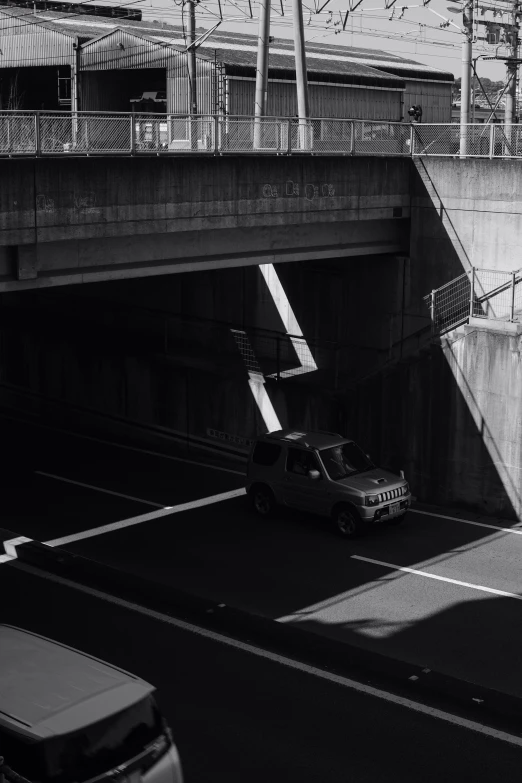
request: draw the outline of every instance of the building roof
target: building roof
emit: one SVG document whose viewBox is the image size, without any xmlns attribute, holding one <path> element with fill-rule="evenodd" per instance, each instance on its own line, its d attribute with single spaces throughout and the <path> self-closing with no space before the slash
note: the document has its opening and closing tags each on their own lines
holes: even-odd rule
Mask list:
<svg viewBox="0 0 522 783">
<path fill-rule="evenodd" d="M 308 72 L 312 81 L 341 81 L 350 83 L 371 84 L 389 88 L 400 89 L 404 87 L 402 80 L 410 78 L 432 81 L 453 82 L 453 74 L 443 71 L 388 53 L 353 47 L 311 43 L 306 42 Z M 0 13 L 18 17 L 11 26 L 10 32 L 17 32 L 15 26 L 23 25 L 26 29 L 32 24 L 78 38 L 82 44 L 118 29 L 143 37 L 143 47 L 150 47 L 152 41 L 169 48 L 181 50 L 186 46 L 182 27 L 155 21 L 91 16 L 53 11 L 38 11 L 34 13 L 25 8 L 1 8 Z M 197 49 L 197 56 L 204 59 L 217 59 L 237 73 L 255 71 L 257 54 L 257 36 L 232 32 L 215 31 Z M 274 77 L 281 72 L 287 74 L 295 70 L 293 40 L 278 38 L 270 45 L 269 62 L 270 76 Z M 202 35 L 206 30 L 198 29 L 197 34 Z"/>
<path fill-rule="evenodd" d="M 107 701 L 111 706 L 107 714 L 117 711 L 114 707 L 121 702 L 122 709 L 152 691 L 153 687 L 128 673 L 92 657 L 33 633 L 8 625 L 0 625 L 0 725 L 15 727 L 18 731 L 35 736 L 45 736 L 75 729 L 74 723 L 87 723 L 86 715 L 94 716 L 93 704 L 97 702 L 106 710 Z"/>
</svg>

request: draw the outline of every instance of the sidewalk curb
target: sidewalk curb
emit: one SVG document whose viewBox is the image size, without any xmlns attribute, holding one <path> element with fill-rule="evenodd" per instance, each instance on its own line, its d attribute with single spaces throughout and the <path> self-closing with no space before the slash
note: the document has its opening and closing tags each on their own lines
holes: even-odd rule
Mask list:
<svg viewBox="0 0 522 783">
<path fill-rule="evenodd" d="M 355 646 L 217 602 L 202 598 L 158 582 L 153 581 L 33 540 L 16 546 L 17 559 L 23 563 L 88 587 L 107 592 L 122 599 L 169 614 L 225 635 L 266 648 L 273 647 L 275 651 L 322 668 L 341 669 L 346 676 L 354 675 L 385 677 L 388 687 L 397 687 L 414 699 L 428 695 L 440 697 L 468 708 L 479 709 L 480 719 L 487 712 L 510 718 L 522 718 L 522 699 L 466 681 Z M 6 535 L 3 539 L 16 538 L 15 533 Z"/>
</svg>

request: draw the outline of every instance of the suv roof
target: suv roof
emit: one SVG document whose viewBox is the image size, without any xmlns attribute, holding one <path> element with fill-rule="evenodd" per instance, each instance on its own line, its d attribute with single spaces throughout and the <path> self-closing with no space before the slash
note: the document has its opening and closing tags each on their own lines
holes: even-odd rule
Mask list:
<svg viewBox="0 0 522 783">
<path fill-rule="evenodd" d="M 107 717 L 134 704 L 155 690 L 153 686 L 127 672 L 88 655 L 34 633 L 13 626 L 0 624 L 0 727 L 10 728 L 35 739 L 69 732 Z"/>
<path fill-rule="evenodd" d="M 297 443 L 304 446 L 317 449 L 323 449 L 345 443 L 350 442 L 350 439 L 344 437 L 337 433 L 333 433 L 322 431 L 308 431 L 288 429 L 284 429 L 268 433 L 261 437 L 264 439 L 284 441 L 290 443 Z"/>
</svg>

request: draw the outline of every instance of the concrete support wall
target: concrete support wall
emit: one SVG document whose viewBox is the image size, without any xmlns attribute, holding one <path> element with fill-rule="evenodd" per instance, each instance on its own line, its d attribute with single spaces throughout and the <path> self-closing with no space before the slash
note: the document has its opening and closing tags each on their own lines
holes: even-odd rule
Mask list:
<svg viewBox="0 0 522 783">
<path fill-rule="evenodd" d="M 414 160 L 415 166 L 412 179 L 412 208 L 410 254 L 414 262 L 422 263 L 424 272 L 422 277 L 423 293 L 444 284 L 471 266 L 510 271 L 522 267 L 520 248 L 522 244 L 522 185 L 519 162 L 515 160 L 421 158 Z"/>
<path fill-rule="evenodd" d="M 411 482 L 415 495 L 427 502 L 472 508 L 486 514 L 513 519 L 522 518 L 522 336 L 493 330 L 484 326 L 462 327 L 422 356 L 400 364 L 358 386 L 352 402 L 356 415 L 354 422 L 360 437 L 365 434 L 372 454 L 379 455 L 382 462 L 397 470 L 403 468 Z"/>
</svg>

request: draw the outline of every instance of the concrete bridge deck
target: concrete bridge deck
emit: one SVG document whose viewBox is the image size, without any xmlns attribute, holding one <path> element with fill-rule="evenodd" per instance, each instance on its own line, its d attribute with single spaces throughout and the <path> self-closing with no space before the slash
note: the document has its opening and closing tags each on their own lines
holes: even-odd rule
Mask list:
<svg viewBox="0 0 522 783">
<path fill-rule="evenodd" d="M 411 164 L 408 158 L 265 157 L 197 157 L 184 158 L 114 158 L 0 159 L 0 290 L 8 290 L 256 264 L 374 254 L 408 252 Z"/>
</svg>

